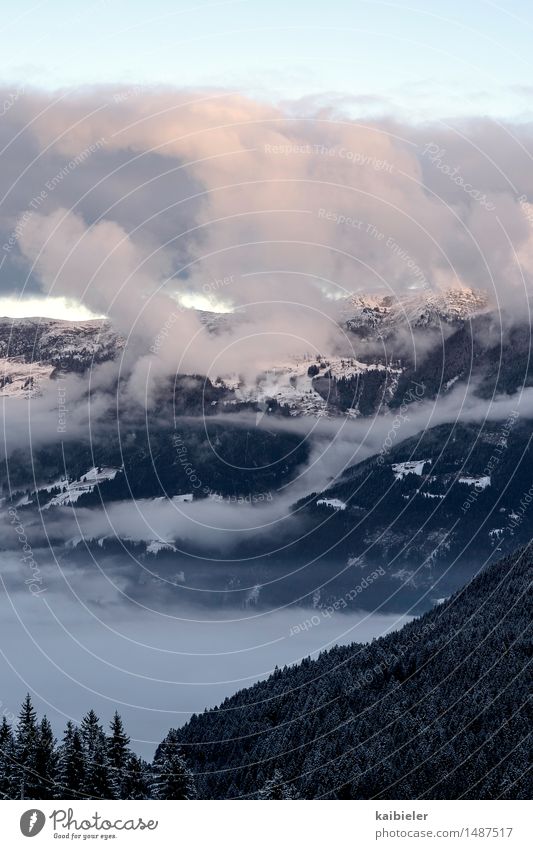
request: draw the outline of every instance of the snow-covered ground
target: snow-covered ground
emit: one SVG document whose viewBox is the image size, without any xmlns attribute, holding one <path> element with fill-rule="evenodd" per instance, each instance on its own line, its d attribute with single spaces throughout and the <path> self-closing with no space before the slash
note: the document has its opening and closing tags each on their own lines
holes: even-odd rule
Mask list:
<svg viewBox="0 0 533 849">
<path fill-rule="evenodd" d="M 119 337 L 108 322 L 100 319 L 76 322 L 44 318 L 13 318 L 0 317 L 0 395 L 7 397 L 28 397 L 39 393 L 54 371 L 80 373 L 96 364 L 113 359 L 124 346 L 124 340 Z"/>
<path fill-rule="evenodd" d="M 93 467 L 84 475 L 79 480 L 68 482 L 64 480 L 60 480 L 49 486 L 44 488 L 49 492 L 58 487 L 61 489 L 61 492 L 53 497 L 42 509 L 47 509 L 52 506 L 61 506 L 75 503 L 83 494 L 92 492 L 98 485 L 105 481 L 114 479 L 121 470 L 114 468 L 101 468 Z"/>
<path fill-rule="evenodd" d="M 316 501 L 317 506 L 326 506 L 338 510 L 342 511 L 346 509 L 346 503 L 336 498 L 323 498 Z"/>
<path fill-rule="evenodd" d="M 170 542 L 158 540 L 152 540 L 146 547 L 146 552 L 154 555 L 158 553 L 163 550 L 176 551 L 176 548 Z"/>
<path fill-rule="evenodd" d="M 459 483 L 461 483 L 476 487 L 476 489 L 482 490 L 491 485 L 491 479 L 490 475 L 486 476 L 471 477 L 469 476 L 459 477 Z"/>
<path fill-rule="evenodd" d="M 417 460 L 413 461 L 409 461 L 393 464 L 391 466 L 396 479 L 400 480 L 408 474 L 415 474 L 420 476 L 423 475 L 424 467 L 426 463 L 430 464 L 432 460 Z"/>
<path fill-rule="evenodd" d="M 246 383 L 237 375 L 224 376 L 223 381 L 225 385 L 234 390 L 236 399 L 241 402 L 266 403 L 267 399 L 274 399 L 280 404 L 286 404 L 291 407 L 291 411 L 294 415 L 301 413 L 310 415 L 325 414 L 327 405 L 323 399 L 314 389 L 312 385 L 312 376 L 308 376 L 308 369 L 316 363 L 316 357 L 309 356 L 281 365 L 275 366 L 259 375 L 256 381 L 252 383 Z"/>
<path fill-rule="evenodd" d="M 337 380 L 341 378 L 350 379 L 369 371 L 389 371 L 400 375 L 401 369 L 387 367 L 380 364 L 368 364 L 349 357 L 322 357 L 314 355 L 305 355 L 301 357 L 295 357 L 285 363 L 274 366 L 260 374 L 254 382 L 246 382 L 235 374 L 223 376 L 222 381 L 225 386 L 234 391 L 237 401 L 266 404 L 270 398 L 275 400 L 281 405 L 288 405 L 292 416 L 303 415 L 328 416 L 327 403 L 313 387 L 313 378 L 329 376 Z M 356 411 L 346 411 L 349 416 Z"/>
<path fill-rule="evenodd" d="M 441 291 L 428 289 L 419 289 L 399 295 L 381 294 L 359 294 L 348 297 L 340 305 L 341 320 L 352 329 L 370 329 L 386 335 L 399 327 L 416 328 L 438 327 L 442 324 L 452 324 L 466 321 L 472 317 L 487 310 L 488 300 L 485 293 L 468 288 L 456 287 Z"/>
<path fill-rule="evenodd" d="M 0 397 L 24 397 L 28 398 L 39 393 L 45 381 L 47 381 L 54 370 L 54 366 L 38 362 L 25 362 L 22 358 L 16 357 L 0 358 Z"/>
<path fill-rule="evenodd" d="M 108 358 L 124 346 L 124 340 L 119 337 L 108 321 L 99 319 L 78 322 L 46 318 L 13 318 L 0 317 L 0 358 L 22 357 L 28 362 L 42 361 L 58 366 L 67 360 L 72 361 L 77 359 L 80 364 L 89 364 L 91 360 L 101 361 Z"/>
</svg>

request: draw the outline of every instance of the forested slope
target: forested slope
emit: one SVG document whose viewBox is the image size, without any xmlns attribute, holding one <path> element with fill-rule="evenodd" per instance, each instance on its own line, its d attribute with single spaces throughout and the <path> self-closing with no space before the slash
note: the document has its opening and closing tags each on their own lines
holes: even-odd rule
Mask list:
<svg viewBox="0 0 533 849">
<path fill-rule="evenodd" d="M 368 644 L 334 648 L 317 659 L 275 672 L 270 678 L 227 699 L 221 706 L 194 717 L 177 735 L 196 778 L 200 798 L 256 797 L 273 777 L 302 798 L 524 798 L 531 795 L 531 748 L 529 744 L 533 717 L 531 706 L 531 580 L 533 561 L 530 551 L 524 549 L 481 572 L 467 587 L 424 616 L 395 633 Z"/>
</svg>

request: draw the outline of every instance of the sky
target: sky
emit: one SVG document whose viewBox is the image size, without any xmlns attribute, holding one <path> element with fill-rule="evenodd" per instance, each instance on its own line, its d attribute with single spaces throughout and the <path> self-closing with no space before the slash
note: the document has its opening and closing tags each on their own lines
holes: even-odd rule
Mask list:
<svg viewBox="0 0 533 849">
<path fill-rule="evenodd" d="M 227 174 L 233 182 L 250 173 L 267 180 L 325 178 L 331 173 L 343 184 L 353 179 L 357 188 L 389 200 L 395 193 L 387 169 L 406 170 L 410 181 L 419 169 L 425 190 L 438 193 L 441 204 L 450 204 L 451 179 L 441 179 L 443 168 L 458 168 L 479 195 L 495 189 L 489 166 L 505 177 L 516 202 L 521 191 L 529 200 L 531 190 L 518 184 L 512 163 L 525 175 L 530 169 L 530 139 L 516 139 L 516 128 L 531 125 L 533 7 L 527 2 L 404 0 L 333 0 L 329 2 L 286 3 L 281 0 L 226 0 L 221 2 L 104 0 L 80 4 L 64 0 L 24 0 L 15 7 L 0 0 L 3 51 L 0 81 L 0 240 L 5 247 L 0 252 L 0 316 L 41 315 L 79 320 L 111 313 L 108 303 L 93 303 L 71 278 L 61 292 L 43 280 L 43 253 L 49 245 L 28 244 L 28 234 L 59 208 L 80 214 L 82 228 L 92 223 L 119 225 L 135 244 L 146 229 L 162 253 L 171 235 L 180 234 L 183 265 L 194 260 L 192 242 L 206 232 L 193 228 L 186 240 L 178 228 L 190 220 L 203 228 L 202 201 L 209 202 L 213 216 L 229 210 L 214 194 Z M 324 119 L 355 122 L 351 145 L 368 158 L 387 154 L 384 186 L 379 173 L 370 184 L 347 161 L 302 167 L 302 157 L 288 157 L 285 170 L 270 163 L 220 160 L 219 176 L 213 177 L 213 157 L 231 155 L 231 144 L 264 146 L 265 141 L 333 144 L 319 121 Z M 251 272 L 247 264 L 219 253 L 220 243 L 230 244 L 235 234 L 226 232 L 213 247 L 216 257 L 194 292 L 185 286 L 173 293 L 183 304 L 229 310 L 232 303 L 202 288 L 225 276 Z M 47 179 L 61 174 L 66 157 L 76 157 L 87 141 L 98 148 L 83 165 L 45 191 Z M 357 256 L 395 288 L 397 283 L 387 261 L 377 267 L 375 256 L 357 245 Z M 292 198 L 298 215 L 315 215 L 304 182 Z M 267 244 L 275 234 L 248 221 L 236 236 L 252 235 Z M 172 258 L 157 274 L 191 275 Z M 345 251 L 340 228 L 319 238 Z M 440 144 L 446 162 L 427 156 L 424 144 Z M 187 134 L 200 132 L 213 141 L 188 144 Z M 318 274 L 338 272 L 312 256 Z M 233 199 L 233 212 L 249 208 L 249 198 Z M 360 139 L 367 124 L 378 128 L 379 137 Z M 452 200 L 454 215 L 466 197 L 460 189 Z M 413 255 L 413 244 L 401 247 L 421 267 L 425 258 Z M 173 171 L 164 186 L 161 177 L 171 156 Z M 295 118 L 315 122 L 293 133 Z M 305 227 L 288 227 L 287 237 L 295 239 Z M 350 196 L 344 206 L 355 209 L 362 196 Z M 205 162 L 194 162 L 197 148 L 207 153 Z M 462 143 L 465 149 L 449 154 L 447 145 Z M 399 197 L 402 212 L 413 213 L 404 197 Z M 396 161 L 401 147 L 414 157 Z M 246 128 L 259 120 L 255 136 Z M 477 121 L 473 134 L 463 123 Z M 79 130 L 91 121 L 95 131 Z M 503 237 L 514 243 L 515 232 Z M 481 122 L 492 120 L 487 132 Z M 62 137 L 53 135 L 60 124 Z"/>
<path fill-rule="evenodd" d="M 502 117 L 531 116 L 530 89 L 532 82 L 531 38 L 533 34 L 533 9 L 527 0 L 506 2 L 441 0 L 337 0 L 288 3 L 284 0 L 227 0 L 223 2 L 194 2 L 190 0 L 95 0 L 82 4 L 64 0 L 25 0 L 13 6 L 2 0 L 2 73 L 6 83 L 23 83 L 52 89 L 100 84 L 159 84 L 182 87 L 219 86 L 270 99 L 295 99 L 332 93 L 353 100 L 353 109 L 373 112 L 401 110 L 405 117 L 429 118 L 463 114 L 490 114 Z"/>
</svg>

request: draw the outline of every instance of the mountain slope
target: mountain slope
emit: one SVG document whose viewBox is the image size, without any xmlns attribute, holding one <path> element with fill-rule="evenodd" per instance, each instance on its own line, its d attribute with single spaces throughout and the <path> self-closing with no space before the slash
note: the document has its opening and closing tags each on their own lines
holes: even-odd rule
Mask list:
<svg viewBox="0 0 533 849">
<path fill-rule="evenodd" d="M 284 416 L 366 417 L 413 402 L 411 388 L 415 381 L 426 401 L 445 395 L 459 382 L 473 381 L 473 391 L 485 398 L 497 393 L 514 393 L 524 386 L 533 385 L 533 368 L 531 362 L 531 330 L 528 324 L 506 318 L 490 307 L 485 294 L 471 290 L 451 289 L 440 292 L 421 290 L 394 298 L 359 295 L 342 300 L 337 315 L 339 327 L 324 351 L 318 353 L 310 338 L 310 354 L 296 354 L 279 361 L 275 349 L 262 372 L 246 378 L 238 374 L 213 375 L 207 414 L 248 410 Z M 40 391 L 49 377 L 56 378 L 61 371 L 82 373 L 119 355 L 125 343 L 106 320 L 74 322 L 38 318 L 4 319 L 0 319 L 0 395 L 30 395 Z M 220 315 L 198 311 L 199 317 L 208 335 L 232 334 L 246 318 L 246 311 Z M 203 398 L 189 398 L 190 393 L 176 392 L 180 413 L 197 415 Z M 170 397 L 171 383 L 160 388 Z"/>
<path fill-rule="evenodd" d="M 28 318 L 16 319 L 1 317 L 0 322 L 0 395 L 14 396 L 34 394 L 40 391 L 45 381 L 61 372 L 73 372 L 82 373 L 100 363 L 114 359 L 125 344 L 107 321 L 98 319 L 78 322 L 44 318 Z"/>
<path fill-rule="evenodd" d="M 530 699 L 531 686 L 532 628 L 530 619 L 533 557 L 524 549 L 483 571 L 465 589 L 400 631 L 368 644 L 334 648 L 313 661 L 276 671 L 269 679 L 226 699 L 220 707 L 195 717 L 177 734 L 196 776 L 201 798 L 255 797 L 277 769 L 303 798 L 378 798 L 387 799 L 530 798 L 532 755 L 528 742 L 533 716 Z"/>
<path fill-rule="evenodd" d="M 287 555 L 296 564 L 329 563 L 332 579 L 357 583 L 353 577 L 361 570 L 384 566 L 388 577 L 380 582 L 380 591 L 390 605 L 397 603 L 416 604 L 418 612 L 428 603 L 427 591 L 436 599 L 454 591 L 484 563 L 510 552 L 530 540 L 531 463 L 533 459 L 530 420 L 520 420 L 516 411 L 507 421 L 487 423 L 481 428 L 474 424 L 441 425 L 424 431 L 350 468 L 328 489 L 308 495 L 294 506 L 295 531 L 293 540 L 287 540 Z"/>
<path fill-rule="evenodd" d="M 183 540 L 178 529 L 164 532 L 157 547 L 147 525 L 141 552 L 149 551 L 154 575 L 162 577 L 182 571 L 190 582 L 208 589 L 233 589 L 227 598 L 219 592 L 209 598 L 210 603 L 238 603 L 236 587 L 262 586 L 255 603 L 264 608 L 297 603 L 320 611 L 345 596 L 349 607 L 422 613 L 437 600 L 453 593 L 480 568 L 530 540 L 533 450 L 530 421 L 512 418 L 508 422 L 444 425 L 429 429 L 348 469 L 330 488 L 312 493 L 296 503 L 277 528 L 274 539 L 269 530 L 228 536 L 222 563 L 218 549 L 207 545 L 207 538 Z M 130 427 L 121 443 L 111 430 L 88 445 L 77 442 L 12 454 L 0 481 L 11 505 L 16 506 L 28 527 L 40 527 L 44 518 L 58 551 L 70 540 L 61 539 L 62 519 L 69 523 L 78 511 L 130 504 L 132 498 L 161 512 L 177 502 L 184 517 L 192 516 L 203 499 L 205 508 L 240 514 L 241 505 L 253 506 L 261 525 L 263 507 L 271 506 L 309 460 L 312 441 L 301 441 L 299 434 L 240 425 L 218 419 L 203 423 L 181 422 L 178 430 L 160 427 L 147 433 Z M 93 545 L 99 559 L 114 555 L 125 542 L 99 529 L 85 535 L 84 544 Z M 365 588 L 364 596 L 350 597 L 350 591 L 380 567 L 380 578 Z M 67 544 L 64 555 L 71 559 L 75 554 Z M 204 568 L 200 565 L 206 556 L 214 561 Z"/>
<path fill-rule="evenodd" d="M 403 326 L 411 329 L 420 328 L 439 327 L 443 325 L 459 325 L 488 310 L 488 299 L 485 293 L 469 289 L 451 288 L 443 291 L 421 290 L 394 297 L 390 295 L 382 296 L 354 295 L 343 301 L 341 315 L 349 329 L 364 336 L 377 333 L 386 337 Z"/>
</svg>

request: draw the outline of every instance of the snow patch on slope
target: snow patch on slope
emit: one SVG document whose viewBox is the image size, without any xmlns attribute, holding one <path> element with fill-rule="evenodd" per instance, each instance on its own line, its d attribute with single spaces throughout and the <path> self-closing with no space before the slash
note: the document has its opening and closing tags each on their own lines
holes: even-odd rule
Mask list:
<svg viewBox="0 0 533 849">
<path fill-rule="evenodd" d="M 346 508 L 346 503 L 336 498 L 323 498 L 316 501 L 317 506 L 326 506 L 338 510 L 344 511 Z"/>
<path fill-rule="evenodd" d="M 413 461 L 408 461 L 392 464 L 391 468 L 392 468 L 394 475 L 397 480 L 400 480 L 404 477 L 409 474 L 423 475 L 424 464 L 433 462 L 430 460 L 417 460 Z"/>
<path fill-rule="evenodd" d="M 486 476 L 482 476 L 474 477 L 467 476 L 459 478 L 459 482 L 471 486 L 475 486 L 477 490 L 482 490 L 491 485 L 491 479 L 490 475 Z"/>
<path fill-rule="evenodd" d="M 62 506 L 76 503 L 83 494 L 93 492 L 95 487 L 107 480 L 113 480 L 121 470 L 114 468 L 105 468 L 93 467 L 84 475 L 79 480 L 68 482 L 63 479 L 44 488 L 49 492 L 56 488 L 60 488 L 61 492 L 53 497 L 42 509 L 47 509 L 53 506 Z"/>
<path fill-rule="evenodd" d="M 324 416 L 330 415 L 326 401 L 315 389 L 313 383 L 314 378 L 327 377 L 336 380 L 343 379 L 351 379 L 370 371 L 387 371 L 400 374 L 402 370 L 379 364 L 368 364 L 349 357 L 325 357 L 313 355 L 306 355 L 302 357 L 294 357 L 286 362 L 272 367 L 260 373 L 254 382 L 246 382 L 237 374 L 223 376 L 219 382 L 235 393 L 236 402 L 248 402 L 267 405 L 270 400 L 274 400 L 280 405 L 285 405 L 289 408 L 291 416 L 305 415 Z M 346 415 L 354 415 L 354 411 L 349 410 Z"/>
</svg>

